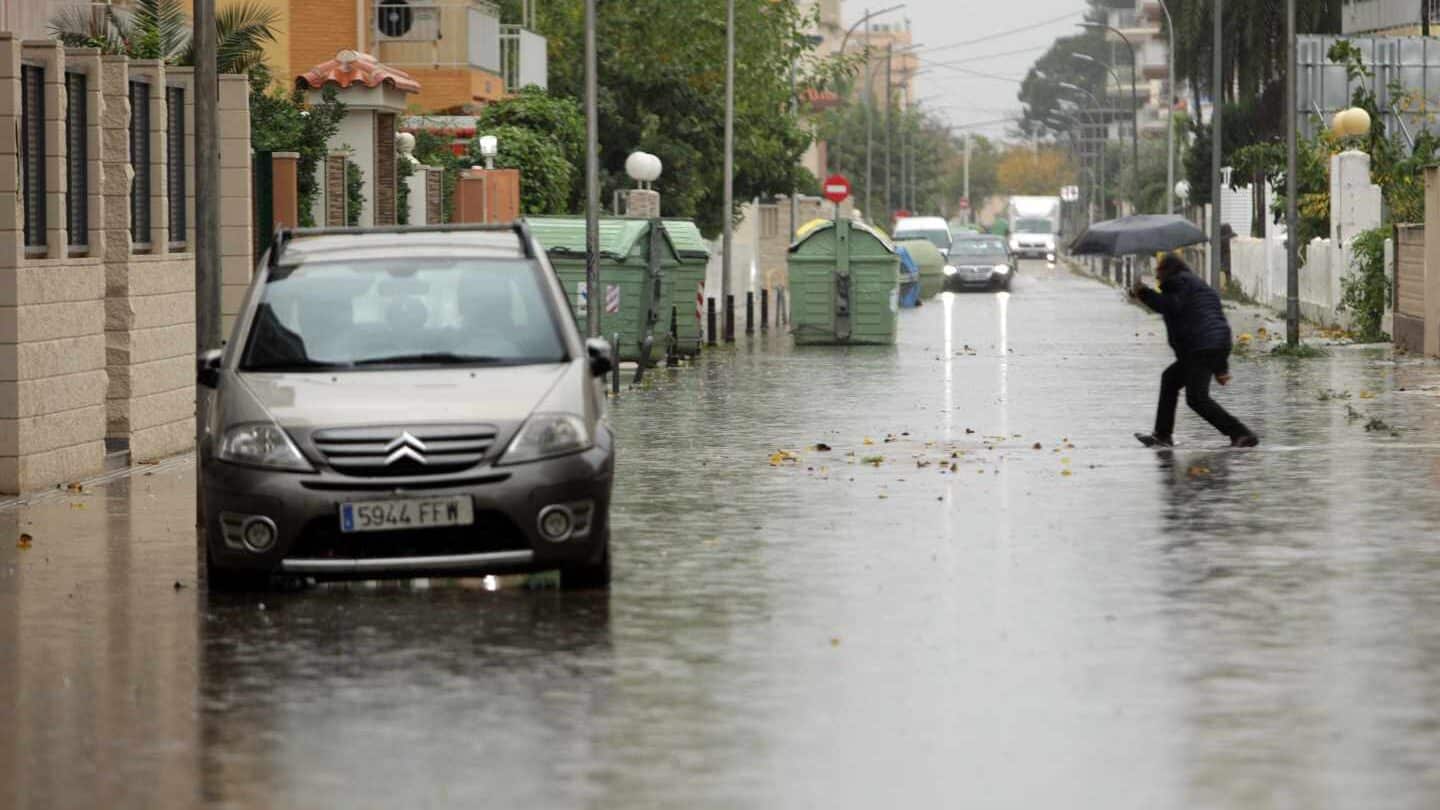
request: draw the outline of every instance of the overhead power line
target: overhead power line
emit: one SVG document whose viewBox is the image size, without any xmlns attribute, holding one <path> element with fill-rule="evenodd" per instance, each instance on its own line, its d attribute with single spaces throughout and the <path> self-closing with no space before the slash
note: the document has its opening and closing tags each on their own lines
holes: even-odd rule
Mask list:
<svg viewBox="0 0 1440 810">
<path fill-rule="evenodd" d="M 1083 15 L 1084 11 L 1076 11 L 1046 20 L 972 39 L 916 50 L 917 53 L 933 52 L 952 49 L 980 43 L 986 43 L 1001 38 L 1032 31 Z"/>
</svg>

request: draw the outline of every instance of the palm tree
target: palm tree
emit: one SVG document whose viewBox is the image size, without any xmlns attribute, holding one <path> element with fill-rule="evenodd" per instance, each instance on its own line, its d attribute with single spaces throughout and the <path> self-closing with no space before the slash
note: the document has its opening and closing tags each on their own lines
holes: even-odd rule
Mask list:
<svg viewBox="0 0 1440 810">
<path fill-rule="evenodd" d="M 191 40 L 192 24 L 179 0 L 135 0 L 128 11 L 113 6 L 69 7 L 51 18 L 50 29 L 55 38 L 71 47 L 95 47 L 108 54 L 121 54 L 140 59 L 159 59 L 171 64 L 193 65 L 195 55 Z M 246 73 L 264 62 L 264 44 L 275 41 L 276 11 L 254 0 L 245 0 L 225 6 L 217 12 L 217 64 L 220 73 Z"/>
</svg>

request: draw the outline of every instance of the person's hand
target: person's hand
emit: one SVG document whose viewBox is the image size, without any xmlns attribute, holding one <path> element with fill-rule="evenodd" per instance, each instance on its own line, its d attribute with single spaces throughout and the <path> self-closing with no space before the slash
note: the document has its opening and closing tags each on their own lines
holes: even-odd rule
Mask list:
<svg viewBox="0 0 1440 810">
<path fill-rule="evenodd" d="M 1218 372 L 1215 376 L 1216 381 L 1222 386 L 1228 385 L 1232 378 L 1230 373 L 1226 372 Z"/>
</svg>

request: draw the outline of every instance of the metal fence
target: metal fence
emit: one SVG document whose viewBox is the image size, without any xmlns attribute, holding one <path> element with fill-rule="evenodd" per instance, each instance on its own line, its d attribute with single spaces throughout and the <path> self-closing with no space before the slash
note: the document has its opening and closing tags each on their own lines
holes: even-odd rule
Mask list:
<svg viewBox="0 0 1440 810">
<path fill-rule="evenodd" d="M 66 110 L 67 185 L 66 208 L 66 222 L 69 246 L 78 250 L 87 247 L 89 226 L 88 205 L 89 199 L 88 156 L 87 75 L 75 72 L 65 72 L 67 105 Z"/>
<path fill-rule="evenodd" d="M 1334 42 L 1347 40 L 1364 55 L 1364 61 L 1372 74 L 1367 83 L 1374 92 L 1388 132 L 1404 136 L 1435 127 L 1440 105 L 1440 40 L 1420 37 L 1358 37 L 1303 35 L 1299 39 L 1298 109 L 1301 135 L 1311 137 L 1329 122 L 1335 113 L 1350 106 L 1353 91 L 1359 83 L 1348 80 L 1344 66 L 1330 61 L 1327 55 Z"/>
</svg>

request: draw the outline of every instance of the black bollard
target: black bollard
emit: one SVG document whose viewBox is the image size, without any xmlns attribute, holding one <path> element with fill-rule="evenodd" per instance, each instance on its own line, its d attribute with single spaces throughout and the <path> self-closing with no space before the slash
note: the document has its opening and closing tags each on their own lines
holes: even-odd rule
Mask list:
<svg viewBox="0 0 1440 810">
<path fill-rule="evenodd" d="M 717 335 L 716 300 L 713 298 L 706 298 L 707 310 L 707 317 L 706 340 L 707 345 L 712 346 L 717 345 Z"/>
<path fill-rule="evenodd" d="M 620 358 L 620 333 L 613 334 L 612 349 L 613 370 L 612 375 L 612 393 L 617 396 L 620 394 L 621 379 Z"/>
<path fill-rule="evenodd" d="M 760 296 L 760 327 L 762 332 L 768 331 L 769 325 L 769 288 L 761 289 Z"/>
<path fill-rule="evenodd" d="M 786 306 L 786 300 L 787 294 L 785 286 L 777 289 L 776 301 L 777 315 L 776 319 L 778 325 L 788 324 L 788 316 Z"/>
<path fill-rule="evenodd" d="M 745 333 L 752 336 L 755 332 L 754 317 L 755 309 L 754 307 L 755 301 L 754 291 L 747 291 L 746 296 L 746 322 Z"/>
<path fill-rule="evenodd" d="M 727 343 L 735 343 L 735 298 L 733 294 L 726 296 L 723 327 L 724 335 L 723 339 Z"/>
</svg>

